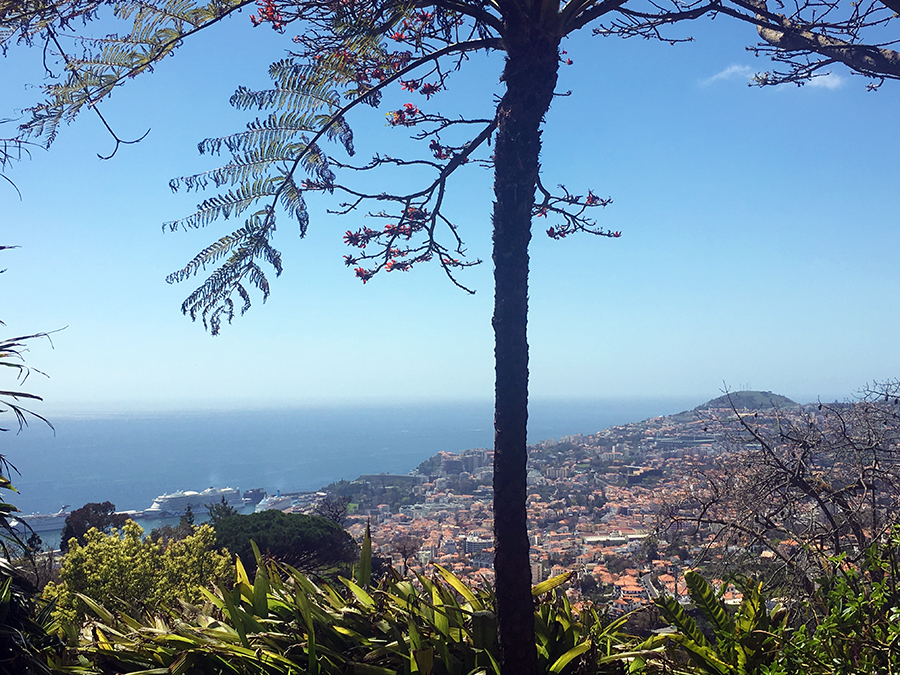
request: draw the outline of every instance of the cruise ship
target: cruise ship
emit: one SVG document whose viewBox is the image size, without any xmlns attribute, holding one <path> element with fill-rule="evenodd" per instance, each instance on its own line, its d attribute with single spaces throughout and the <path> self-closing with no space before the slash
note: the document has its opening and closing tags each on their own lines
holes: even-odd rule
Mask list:
<svg viewBox="0 0 900 675">
<path fill-rule="evenodd" d="M 63 505 L 59 511 L 53 514 L 14 514 L 10 522 L 10 527 L 20 535 L 27 534 L 27 528 L 23 525 L 26 524 L 35 532 L 50 532 L 52 531 L 61 532 L 65 525 L 66 518 L 69 514 L 67 510 L 69 505 Z"/>
<path fill-rule="evenodd" d="M 255 513 L 259 513 L 266 510 L 278 510 L 283 511 L 291 507 L 294 501 L 292 496 L 282 496 L 279 491 L 275 496 L 267 496 L 258 503 L 255 508 Z"/>
<path fill-rule="evenodd" d="M 228 505 L 238 508 L 244 505 L 240 490 L 233 488 L 216 488 L 210 487 L 201 492 L 191 491 L 178 491 L 168 494 L 164 494 L 155 498 L 151 506 L 143 512 L 144 517 L 153 518 L 169 517 L 184 515 L 188 507 L 195 512 L 202 512 L 207 505 L 219 503 L 224 499 Z"/>
</svg>

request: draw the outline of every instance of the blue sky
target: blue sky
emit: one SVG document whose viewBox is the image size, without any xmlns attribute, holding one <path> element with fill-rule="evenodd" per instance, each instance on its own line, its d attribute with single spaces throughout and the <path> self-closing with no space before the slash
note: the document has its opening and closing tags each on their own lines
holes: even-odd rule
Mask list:
<svg viewBox="0 0 900 675">
<path fill-rule="evenodd" d="M 867 382 L 898 376 L 898 246 L 897 199 L 900 84 L 886 83 L 878 93 L 867 92 L 864 79 L 839 70 L 811 85 L 760 90 L 746 85 L 752 74 L 770 66 L 743 50 L 756 37 L 751 29 L 719 19 L 690 26 L 696 42 L 674 46 L 578 35 L 563 45 L 575 63 L 562 69 L 559 89 L 573 94 L 556 99 L 546 121 L 542 162 L 545 183 L 614 198 L 597 219 L 602 226 L 624 232 L 620 240 L 580 236 L 556 242 L 545 237 L 538 221 L 532 251 L 531 319 L 531 389 L 533 398 L 714 397 L 723 386 L 769 389 L 800 400 L 845 398 Z M 28 360 L 50 377 L 34 376 L 25 387 L 45 397 L 40 412 L 282 407 L 306 404 L 490 399 L 492 392 L 490 220 L 492 176 L 475 166 L 455 180 L 453 209 L 471 255 L 488 261 L 460 277 L 476 294 L 459 292 L 436 267 L 378 276 L 364 287 L 342 263 L 344 232 L 370 223 L 361 214 L 339 218 L 325 213 L 336 201 L 310 199 L 312 225 L 303 241 L 290 221 L 282 219 L 275 242 L 284 255 L 285 269 L 265 306 L 260 302 L 215 339 L 179 313 L 191 282 L 169 287 L 163 279 L 233 225 L 220 223 L 199 231 L 164 233 L 160 224 L 187 214 L 200 198 L 168 190 L 168 179 L 215 166 L 195 151 L 198 140 L 237 131 L 248 118 L 227 105 L 236 85 L 265 86 L 267 65 L 290 47 L 290 36 L 252 27 L 244 13 L 186 44 L 175 57 L 118 90 L 102 109 L 121 137 L 149 136 L 105 162 L 96 158 L 113 147 L 94 116 L 84 115 L 62 131 L 55 145 L 8 170 L 23 196 L 1 184 L 3 243 L 21 246 L 3 257 L 3 316 L 9 334 L 66 328 L 32 347 Z M 474 57 L 435 101 L 489 116 L 502 62 L 498 55 Z M 19 47 L 0 60 L 4 117 L 39 97 L 40 52 Z M 385 127 L 384 110 L 411 97 L 397 90 L 381 108 L 355 117 L 358 159 L 403 149 L 404 130 Z"/>
</svg>

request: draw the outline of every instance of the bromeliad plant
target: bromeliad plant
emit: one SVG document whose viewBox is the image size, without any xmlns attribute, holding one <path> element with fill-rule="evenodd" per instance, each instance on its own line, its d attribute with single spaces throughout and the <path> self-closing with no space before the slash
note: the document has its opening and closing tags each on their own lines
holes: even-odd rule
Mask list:
<svg viewBox="0 0 900 675">
<path fill-rule="evenodd" d="M 338 583 L 317 582 L 288 566 L 261 562 L 252 582 L 238 559 L 234 586 L 204 592 L 208 603 L 202 608 L 182 604 L 179 608 L 170 607 L 167 616 L 144 617 L 111 612 L 94 600 L 82 597 L 96 616 L 82 633 L 81 666 L 90 672 L 195 673 L 229 673 L 253 675 L 284 675 L 291 673 L 386 675 L 403 674 L 440 675 L 499 674 L 494 591 L 489 587 L 470 587 L 446 568 L 435 564 L 433 575 L 402 578 L 393 573 L 376 585 L 369 584 L 365 544 L 363 558 L 354 579 L 340 578 Z M 616 659 L 625 637 L 620 632 L 621 621 L 605 626 L 593 610 L 577 615 L 560 589 L 570 575 L 562 575 L 535 586 L 537 637 L 541 673 L 601 672 L 602 664 Z"/>
<path fill-rule="evenodd" d="M 785 651 L 783 659 L 788 665 L 801 664 L 805 672 L 813 674 L 838 673 L 850 675 L 900 672 L 900 526 L 895 525 L 883 539 L 872 543 L 862 554 L 858 564 L 850 563 L 846 554 L 830 558 L 828 564 L 834 573 L 820 579 L 816 597 L 809 603 L 812 620 L 799 628 Z"/>
<path fill-rule="evenodd" d="M 712 627 L 712 640 L 704 634 L 678 601 L 670 596 L 664 596 L 654 601 L 663 618 L 675 632 L 652 636 L 639 647 L 646 653 L 633 660 L 631 672 L 654 672 L 658 667 L 672 673 L 671 668 L 680 661 L 679 655 L 686 655 L 694 667 L 686 672 L 703 673 L 710 675 L 754 675 L 772 672 L 769 667 L 779 658 L 787 631 L 787 611 L 779 605 L 769 612 L 762 591 L 762 583 L 750 580 L 744 584 L 742 600 L 736 612 L 732 614 L 712 587 L 697 571 L 689 570 L 684 575 L 692 603 Z"/>
<path fill-rule="evenodd" d="M 797 605 L 796 615 L 789 625 L 787 611 L 779 606 L 768 612 L 760 582 L 744 583 L 743 600 L 735 613 L 731 614 L 700 574 L 694 571 L 685 572 L 685 578 L 693 604 L 712 627 L 712 636 L 705 635 L 681 605 L 672 597 L 659 598 L 655 604 L 675 632 L 652 637 L 639 647 L 643 652 L 632 663 L 632 672 L 679 672 L 715 675 L 862 675 L 900 672 L 900 526 L 895 526 L 888 535 L 865 550 L 856 564 L 848 562 L 846 554 L 827 558 L 822 567 L 830 571 L 819 580 L 814 598 Z"/>
</svg>

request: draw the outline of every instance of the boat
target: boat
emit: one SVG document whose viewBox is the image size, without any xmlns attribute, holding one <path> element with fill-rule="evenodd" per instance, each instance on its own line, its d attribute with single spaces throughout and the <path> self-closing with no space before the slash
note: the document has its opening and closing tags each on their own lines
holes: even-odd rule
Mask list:
<svg viewBox="0 0 900 675">
<path fill-rule="evenodd" d="M 267 496 L 258 503 L 255 508 L 255 513 L 259 513 L 266 510 L 278 510 L 283 511 L 289 508 L 293 503 L 293 497 L 289 496 L 282 496 L 279 491 L 273 496 Z"/>
<path fill-rule="evenodd" d="M 240 490 L 228 487 L 224 488 L 216 488 L 210 487 L 201 492 L 191 491 L 178 491 L 156 497 L 150 507 L 142 512 L 145 518 L 157 518 L 172 517 L 184 515 L 189 506 L 194 513 L 204 510 L 208 505 L 219 504 L 224 498 L 226 505 L 238 508 L 244 505 Z"/>
<path fill-rule="evenodd" d="M 69 514 L 67 510 L 69 505 L 66 504 L 57 512 L 53 514 L 41 514 L 39 513 L 16 515 L 10 521 L 10 526 L 17 532 L 21 534 L 26 531 L 25 524 L 35 532 L 48 532 L 52 531 L 61 532 L 64 528 L 66 519 Z"/>
</svg>

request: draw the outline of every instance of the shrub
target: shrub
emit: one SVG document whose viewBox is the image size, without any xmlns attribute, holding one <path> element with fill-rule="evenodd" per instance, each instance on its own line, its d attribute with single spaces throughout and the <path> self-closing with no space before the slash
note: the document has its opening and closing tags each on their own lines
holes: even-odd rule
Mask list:
<svg viewBox="0 0 900 675">
<path fill-rule="evenodd" d="M 158 542 L 142 538 L 143 529 L 130 519 L 120 531 L 114 529 L 107 535 L 93 528 L 86 533 L 84 546 L 73 540 L 68 553 L 63 558 L 59 584 L 50 583 L 44 590 L 44 598 L 56 600 L 55 616 L 64 621 L 77 624 L 83 616 L 86 607 L 79 594 L 116 609 L 127 607 L 151 610 L 176 599 L 195 602 L 201 599 L 200 587 L 221 582 L 231 577 L 233 573 L 229 554 L 215 550 L 215 532 L 207 525 L 194 528 L 193 534 L 164 546 Z"/>
</svg>

